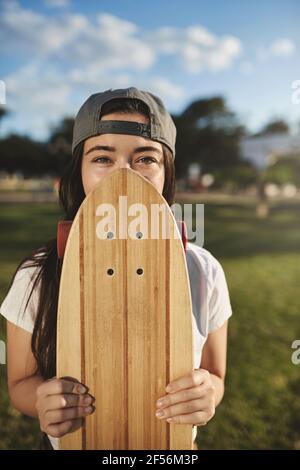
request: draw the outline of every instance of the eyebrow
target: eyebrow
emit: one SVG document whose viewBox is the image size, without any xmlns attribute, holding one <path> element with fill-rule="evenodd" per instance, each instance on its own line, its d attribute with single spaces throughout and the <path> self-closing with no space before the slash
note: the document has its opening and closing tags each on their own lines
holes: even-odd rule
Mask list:
<svg viewBox="0 0 300 470">
<path fill-rule="evenodd" d="M 116 150 L 116 148 L 115 147 L 99 145 L 98 145 L 91 147 L 86 153 L 85 151 L 85 155 L 87 155 L 92 152 L 96 150 L 100 150 L 107 151 L 115 152 Z M 135 148 L 133 152 L 134 154 L 146 151 L 151 151 L 155 152 L 160 155 L 162 154 L 161 150 L 158 149 L 158 148 L 150 146 L 141 146 L 143 147 L 139 147 Z"/>
</svg>

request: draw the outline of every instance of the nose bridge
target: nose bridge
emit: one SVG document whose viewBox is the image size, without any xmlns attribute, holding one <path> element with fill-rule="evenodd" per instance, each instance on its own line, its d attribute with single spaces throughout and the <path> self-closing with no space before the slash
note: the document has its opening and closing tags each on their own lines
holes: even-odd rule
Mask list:
<svg viewBox="0 0 300 470">
<path fill-rule="evenodd" d="M 118 168 L 131 168 L 131 164 L 129 156 L 128 157 L 126 153 L 123 154 L 118 156 L 117 162 Z"/>
<path fill-rule="evenodd" d="M 131 168 L 131 163 L 126 160 L 121 162 L 120 162 L 118 166 L 120 168 Z"/>
</svg>

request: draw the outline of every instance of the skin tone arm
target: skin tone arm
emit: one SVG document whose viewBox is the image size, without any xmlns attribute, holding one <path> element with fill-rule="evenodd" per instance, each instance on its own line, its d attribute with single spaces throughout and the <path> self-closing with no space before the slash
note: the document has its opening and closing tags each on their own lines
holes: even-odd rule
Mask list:
<svg viewBox="0 0 300 470">
<path fill-rule="evenodd" d="M 207 336 L 208 338 L 204 346 L 202 355 L 201 368 L 208 371 L 215 387 L 215 406 L 217 406 L 222 400 L 224 393 L 224 384 L 226 372 L 227 350 L 227 343 L 228 321 L 226 321 L 223 326 Z"/>
<path fill-rule="evenodd" d="M 87 393 L 87 387 L 80 384 L 74 379 L 58 379 L 55 377 L 49 380 L 44 380 L 37 372 L 36 362 L 31 350 L 31 333 L 30 333 L 8 321 L 7 322 L 7 342 L 8 376 L 8 390 L 12 406 L 24 414 L 39 419 L 41 430 L 54 437 L 60 437 L 69 432 L 73 432 L 82 425 L 82 418 L 94 412 L 95 407 L 91 405 L 94 401 L 94 397 Z"/>
<path fill-rule="evenodd" d="M 206 425 L 209 420 L 214 416 L 216 406 L 221 402 L 224 392 L 224 382 L 226 371 L 227 329 L 227 320 L 222 327 L 208 335 L 208 338 L 203 348 L 202 357 L 200 368 L 192 371 L 188 374 L 174 381 L 166 387 L 167 394 L 159 399 L 157 403 L 157 411 L 163 414 L 156 414 L 158 419 L 166 419 L 169 423 L 186 424 L 193 424 L 199 426 Z"/>
<path fill-rule="evenodd" d="M 8 366 L 7 370 L 8 380 L 8 389 L 11 402 L 14 408 L 31 417 L 37 417 L 37 410 L 35 406 L 36 400 L 36 390 L 39 385 L 44 382 L 43 378 L 36 374 L 36 363 L 30 348 L 31 334 L 10 322 L 7 320 L 7 360 Z"/>
</svg>

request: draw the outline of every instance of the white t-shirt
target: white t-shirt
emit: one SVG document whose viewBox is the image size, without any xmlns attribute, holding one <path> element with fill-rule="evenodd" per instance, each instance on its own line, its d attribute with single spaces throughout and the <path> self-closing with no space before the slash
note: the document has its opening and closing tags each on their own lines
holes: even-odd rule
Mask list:
<svg viewBox="0 0 300 470">
<path fill-rule="evenodd" d="M 186 258 L 191 290 L 193 313 L 194 363 L 194 368 L 200 368 L 202 350 L 209 333 L 214 331 L 221 327 L 224 323 L 232 314 L 228 289 L 223 269 L 218 260 L 207 250 L 194 244 L 187 242 Z M 27 267 L 18 271 L 11 287 L 0 307 L 0 312 L 6 319 L 31 333 L 33 332 L 38 303 L 38 289 L 35 289 L 28 303 L 25 313 L 24 308 L 32 287 L 33 282 L 39 268 L 35 267 Z M 48 436 L 54 449 L 58 449 L 58 439 Z M 197 434 L 197 426 L 193 427 L 193 439 L 195 439 Z"/>
</svg>

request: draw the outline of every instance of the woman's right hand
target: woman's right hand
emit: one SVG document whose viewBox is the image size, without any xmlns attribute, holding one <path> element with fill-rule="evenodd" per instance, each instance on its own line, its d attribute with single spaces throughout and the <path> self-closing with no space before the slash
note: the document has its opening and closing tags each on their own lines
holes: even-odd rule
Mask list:
<svg viewBox="0 0 300 470">
<path fill-rule="evenodd" d="M 87 393 L 87 387 L 83 385 L 74 379 L 64 378 L 58 379 L 55 377 L 46 381 L 39 385 L 36 392 L 37 396 L 36 406 L 41 430 L 53 437 L 59 438 L 80 428 L 83 423 L 83 418 L 94 412 L 95 408 L 92 404 L 94 401 L 94 397 Z"/>
</svg>

